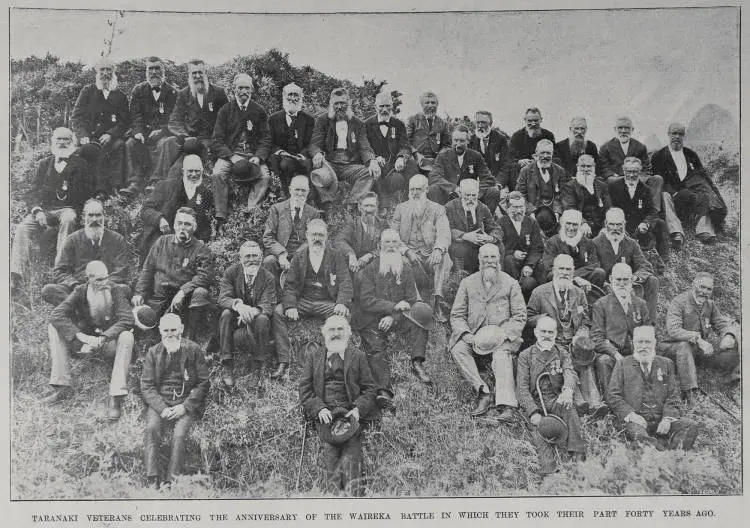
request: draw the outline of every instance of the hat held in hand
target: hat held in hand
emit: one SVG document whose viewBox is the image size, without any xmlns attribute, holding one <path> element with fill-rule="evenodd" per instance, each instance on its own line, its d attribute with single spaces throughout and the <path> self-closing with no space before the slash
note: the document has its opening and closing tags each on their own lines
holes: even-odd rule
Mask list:
<svg viewBox="0 0 750 528">
<path fill-rule="evenodd" d="M 332 194 L 338 191 L 338 180 L 335 172 L 332 166 L 328 162 L 324 161 L 320 168 L 313 170 L 310 175 L 310 182 L 316 187 L 324 189 L 328 189 Z"/>
<path fill-rule="evenodd" d="M 581 334 L 574 336 L 571 345 L 571 354 L 573 363 L 577 367 L 584 367 L 592 364 L 596 357 L 595 347 L 589 336 Z"/>
<path fill-rule="evenodd" d="M 478 330 L 474 336 L 473 348 L 475 353 L 479 355 L 487 355 L 492 353 L 499 349 L 502 344 L 506 339 L 499 325 L 486 325 Z"/>
<path fill-rule="evenodd" d="M 142 330 L 150 330 L 156 327 L 158 321 L 158 317 L 155 311 L 147 305 L 142 305 L 133 308 L 132 312 L 134 317 L 136 327 Z"/>
<path fill-rule="evenodd" d="M 559 417 L 550 413 L 549 415 L 543 416 L 537 427 L 537 429 L 542 439 L 551 444 L 558 445 L 563 443 L 567 440 L 568 434 L 568 428 L 566 423 Z"/>
<path fill-rule="evenodd" d="M 320 431 L 320 438 L 324 441 L 332 445 L 340 445 L 344 443 L 354 436 L 359 430 L 360 426 L 358 420 L 352 416 L 345 416 L 349 411 L 342 407 L 337 407 L 331 412 L 332 418 L 329 424 L 321 424 Z"/>
<path fill-rule="evenodd" d="M 234 181 L 238 183 L 248 182 L 252 182 L 256 180 L 260 177 L 260 168 L 257 164 L 251 163 L 245 159 L 243 159 L 236 162 L 232 165 L 231 171 Z"/>
</svg>

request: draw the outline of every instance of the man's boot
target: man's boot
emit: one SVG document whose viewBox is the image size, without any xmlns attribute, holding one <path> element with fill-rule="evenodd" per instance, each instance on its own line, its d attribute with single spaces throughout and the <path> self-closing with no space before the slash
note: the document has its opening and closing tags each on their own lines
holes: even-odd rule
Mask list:
<svg viewBox="0 0 750 528">
<path fill-rule="evenodd" d="M 471 411 L 470 416 L 477 417 L 486 414 L 488 410 L 492 407 L 493 401 L 492 395 L 485 392 L 480 387 L 477 399 L 477 403 L 475 409 Z"/>
<path fill-rule="evenodd" d="M 63 400 L 68 398 L 72 393 L 72 387 L 66 386 L 52 385 L 52 392 L 46 396 L 40 399 L 41 404 L 51 405 L 56 404 Z"/>
<path fill-rule="evenodd" d="M 287 372 L 288 364 L 285 362 L 280 362 L 277 368 L 270 376 L 271 379 L 278 380 L 282 379 L 286 372 Z"/>
<path fill-rule="evenodd" d="M 419 358 L 420 359 L 412 359 L 412 371 L 416 377 L 419 381 L 425 384 L 431 384 L 432 380 L 426 372 L 423 366 L 423 359 Z"/>
<path fill-rule="evenodd" d="M 224 385 L 228 388 L 232 388 L 235 384 L 235 380 L 233 374 L 233 362 L 230 360 L 226 360 L 221 362 L 221 378 Z"/>
<path fill-rule="evenodd" d="M 504 423 L 508 423 L 512 422 L 514 417 L 512 408 L 506 405 L 499 405 L 496 407 L 499 414 L 498 420 Z"/>
<path fill-rule="evenodd" d="M 121 405 L 123 396 L 109 396 L 108 406 L 107 417 L 110 421 L 114 421 L 118 420 L 121 416 Z"/>
<path fill-rule="evenodd" d="M 257 376 L 257 380 L 255 386 L 256 392 L 260 393 L 264 390 L 265 372 L 265 363 L 262 361 L 258 361 L 256 364 Z"/>
<path fill-rule="evenodd" d="M 445 309 L 443 299 L 441 295 L 434 295 L 433 300 L 433 316 L 435 320 L 439 323 L 445 323 L 449 320 L 445 313 Z"/>
</svg>

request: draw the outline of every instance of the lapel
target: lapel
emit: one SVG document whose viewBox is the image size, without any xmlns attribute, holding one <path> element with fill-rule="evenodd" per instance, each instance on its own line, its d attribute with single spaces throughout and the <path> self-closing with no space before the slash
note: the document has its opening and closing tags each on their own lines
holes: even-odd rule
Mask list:
<svg viewBox="0 0 750 528">
<path fill-rule="evenodd" d="M 238 296 L 244 299 L 246 291 L 244 274 L 244 270 L 240 264 L 238 264 L 237 274 L 235 278 L 235 287 L 239 294 Z"/>
<path fill-rule="evenodd" d="M 323 398 L 325 393 L 325 366 L 327 353 L 324 347 L 318 347 L 317 351 L 318 355 L 314 362 L 314 367 L 313 378 L 315 385 L 315 392 L 319 397 Z"/>
<path fill-rule="evenodd" d="M 344 375 L 344 382 L 348 397 L 352 401 L 352 394 L 350 393 L 348 379 L 351 369 L 352 360 L 353 353 L 351 349 L 346 349 L 344 356 L 344 367 L 343 371 Z"/>
</svg>

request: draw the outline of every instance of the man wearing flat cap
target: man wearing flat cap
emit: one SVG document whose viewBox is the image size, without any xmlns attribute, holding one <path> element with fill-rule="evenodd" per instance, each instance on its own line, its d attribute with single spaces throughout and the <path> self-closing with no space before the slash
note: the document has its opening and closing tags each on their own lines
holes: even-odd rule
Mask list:
<svg viewBox="0 0 750 528">
<path fill-rule="evenodd" d="M 441 150 L 451 145 L 450 127 L 446 121 L 437 115 L 439 101 L 437 95 L 431 91 L 426 91 L 420 95 L 419 101 L 422 108 L 422 112 L 409 117 L 406 124 L 407 136 L 411 145 L 411 152 L 421 172 L 427 175 L 432 167 L 435 158 Z"/>
</svg>

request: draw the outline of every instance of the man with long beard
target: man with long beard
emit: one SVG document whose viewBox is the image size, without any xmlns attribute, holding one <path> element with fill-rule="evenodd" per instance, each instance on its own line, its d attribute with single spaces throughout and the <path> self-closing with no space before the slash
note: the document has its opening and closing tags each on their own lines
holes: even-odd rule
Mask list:
<svg viewBox="0 0 750 528">
<path fill-rule="evenodd" d="M 656 355 L 656 341 L 654 326 L 638 326 L 633 331 L 633 354 L 617 362 L 614 368 L 607 393 L 607 401 L 624 428 L 626 437 L 633 442 L 646 442 L 673 449 L 691 449 L 699 431 L 698 424 L 688 419 L 680 417 L 680 406 L 679 385 L 675 375 L 675 366 L 670 359 Z"/>
<path fill-rule="evenodd" d="M 378 216 L 378 195 L 372 191 L 359 198 L 359 218 L 344 224 L 336 240 L 336 247 L 347 257 L 350 271 L 354 273 L 364 268 L 366 264 L 378 256 L 379 249 L 378 245 L 382 232 L 389 227 L 388 221 Z"/>
<path fill-rule="evenodd" d="M 53 282 L 44 286 L 41 293 L 43 299 L 54 306 L 60 304 L 71 292 L 75 287 L 86 282 L 86 267 L 92 261 L 102 261 L 109 271 L 109 281 L 115 284 L 128 286 L 130 282 L 131 252 L 123 236 L 116 232 L 105 228 L 105 215 L 102 203 L 94 199 L 88 199 L 83 208 L 84 228 L 76 231 L 66 238 L 62 248 L 61 255 L 53 270 Z"/>
<path fill-rule="evenodd" d="M 130 124 L 130 116 L 127 97 L 118 87 L 118 82 L 114 64 L 109 58 L 101 58 L 96 64 L 96 82 L 82 87 L 71 114 L 71 126 L 79 140 L 81 146 L 80 151 L 81 156 L 88 160 L 95 178 L 95 189 L 97 194 L 107 195 L 117 190 L 124 183 L 122 170 L 124 149 L 123 137 Z"/>
<path fill-rule="evenodd" d="M 302 88 L 293 83 L 283 86 L 282 97 L 283 110 L 271 114 L 268 119 L 271 145 L 268 164 L 272 172 L 279 176 L 283 190 L 287 192 L 292 178 L 297 175 L 308 175 L 312 169 L 312 162 L 309 148 L 315 123 L 315 118 L 303 110 L 303 100 L 304 94 Z"/>
<path fill-rule="evenodd" d="M 125 143 L 127 179 L 128 187 L 120 189 L 120 193 L 130 196 L 136 196 L 144 186 L 146 177 L 151 171 L 157 160 L 157 154 L 162 145 L 171 135 L 168 128 L 169 117 L 176 103 L 177 89 L 166 82 L 166 74 L 163 61 L 157 57 L 149 57 L 146 62 L 146 81 L 134 86 L 131 93 L 130 107 L 132 135 Z"/>
<path fill-rule="evenodd" d="M 520 171 L 527 166 L 533 164 L 535 156 L 537 144 L 542 140 L 546 140 L 550 142 L 553 150 L 555 139 L 552 132 L 541 127 L 542 119 L 541 111 L 537 107 L 532 107 L 527 109 L 524 115 L 524 127 L 514 132 L 510 139 L 509 148 L 510 174 L 510 184 L 516 189 Z"/>
<path fill-rule="evenodd" d="M 569 137 L 555 144 L 554 151 L 554 157 L 558 160 L 560 165 L 566 170 L 569 178 L 574 178 L 577 173 L 577 164 L 579 156 L 585 154 L 592 157 L 595 165 L 595 173 L 598 178 L 603 180 L 602 171 L 599 161 L 599 153 L 596 144 L 591 141 L 586 139 L 587 125 L 587 120 L 583 117 L 574 117 L 571 121 L 569 127 L 570 134 Z"/>
<path fill-rule="evenodd" d="M 400 251 L 401 241 L 397 232 L 392 229 L 384 229 L 380 239 L 380 255 L 367 265 L 358 276 L 360 287 L 353 313 L 352 327 L 359 332 L 378 388 L 377 395 L 378 404 L 382 407 L 389 407 L 394 394 L 391 379 L 390 355 L 386 347 L 387 336 L 390 331 L 402 331 L 408 335 L 409 348 L 412 370 L 420 381 L 429 384 L 431 380 L 424 370 L 423 363 L 425 359 L 428 336 L 428 329 L 419 326 L 404 316 L 420 298 L 411 266 L 402 256 Z"/>
<path fill-rule="evenodd" d="M 390 226 L 398 232 L 402 243 L 402 252 L 408 260 L 415 272 L 417 285 L 422 288 L 428 288 L 432 276 L 432 294 L 431 303 L 436 319 L 440 322 L 448 321 L 444 314 L 443 289 L 452 269 L 452 261 L 447 253 L 451 240 L 450 227 L 444 207 L 427 199 L 428 179 L 423 175 L 419 174 L 412 177 L 409 183 L 409 200 L 398 205 L 395 210 Z"/>
<path fill-rule="evenodd" d="M 182 338 L 184 328 L 178 315 L 170 313 L 162 317 L 159 324 L 161 342 L 151 347 L 146 355 L 140 381 L 141 393 L 148 407 L 146 419 L 146 433 L 144 449 L 144 462 L 147 485 L 159 487 L 160 481 L 159 453 L 162 442 L 163 426 L 165 421 L 173 428 L 168 469 L 164 480 L 168 482 L 181 473 L 185 457 L 187 437 L 193 423 L 199 416 L 210 386 L 209 375 L 202 350 L 195 342 Z"/>
<path fill-rule="evenodd" d="M 492 366 L 495 382 L 494 404 L 500 413 L 499 420 L 506 422 L 512 420 L 513 410 L 517 405 L 514 386 L 512 354 L 518 351 L 522 343 L 521 335 L 526 321 L 526 308 L 519 284 L 511 277 L 500 270 L 500 254 L 496 245 L 486 244 L 479 249 L 479 271 L 462 280 L 458 288 L 450 316 L 452 333 L 449 342 L 449 350 L 462 375 L 477 393 L 477 405 L 470 415 L 477 416 L 485 414 L 493 404 L 493 397 L 487 385 L 480 377 L 475 358 L 475 338 L 481 328 L 491 326 L 494 330 L 494 346 L 492 350 Z"/>
<path fill-rule="evenodd" d="M 552 236 L 557 229 L 559 217 L 563 210 L 560 195 L 561 189 L 568 179 L 564 169 L 552 161 L 554 147 L 552 142 L 542 138 L 536 145 L 536 149 L 533 155 L 534 163 L 527 164 L 521 169 L 515 190 L 519 191 L 525 196 L 527 203 L 527 213 L 535 219 L 548 237 Z"/>
<path fill-rule="evenodd" d="M 127 287 L 111 284 L 106 266 L 100 261 L 92 261 L 86 267 L 87 283 L 77 286 L 67 298 L 52 311 L 48 328 L 51 363 L 50 383 L 52 392 L 40 400 L 47 404 L 54 404 L 70 396 L 72 389 L 72 376 L 68 360 L 72 350 L 84 355 L 101 351 L 110 357 L 115 357 L 110 381 L 107 417 L 111 420 L 118 420 L 121 414 L 121 400 L 128 392 L 127 378 L 135 338 L 131 330 L 134 322 L 130 304 L 127 297 L 129 291 Z"/>
<path fill-rule="evenodd" d="M 444 148 L 449 147 L 451 143 L 450 128 L 447 122 L 437 115 L 438 104 L 439 104 L 437 95 L 430 91 L 426 91 L 420 96 L 419 101 L 423 112 L 409 117 L 406 124 L 407 136 L 411 145 L 411 152 L 421 172 L 426 175 L 431 169 L 437 154 Z"/>
<path fill-rule="evenodd" d="M 509 172 L 510 168 L 508 139 L 498 131 L 492 128 L 493 120 L 491 112 L 482 110 L 475 113 L 475 127 L 474 136 L 469 140 L 468 148 L 481 153 L 490 171 L 503 194 L 502 199 L 512 188 Z"/>
<path fill-rule="evenodd" d="M 594 238 L 603 227 L 605 211 L 611 206 L 607 183 L 596 179 L 594 158 L 587 154 L 583 154 L 578 157 L 577 166 L 577 172 L 574 179 L 568 181 L 561 189 L 560 198 L 563 210 L 576 209 L 581 212 L 584 221 L 580 227 L 585 237 Z"/>
<path fill-rule="evenodd" d="M 553 260 L 560 254 L 570 255 L 573 259 L 575 268 L 573 282 L 585 290 L 589 289 L 591 284 L 601 288 L 606 277 L 606 273 L 600 266 L 596 248 L 591 240 L 584 237 L 581 229 L 582 217 L 580 211 L 573 209 L 565 210 L 560 219 L 560 232 L 548 240 L 543 255 L 543 266 L 547 273 L 547 281 L 552 278 Z"/>
</svg>

